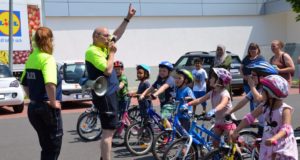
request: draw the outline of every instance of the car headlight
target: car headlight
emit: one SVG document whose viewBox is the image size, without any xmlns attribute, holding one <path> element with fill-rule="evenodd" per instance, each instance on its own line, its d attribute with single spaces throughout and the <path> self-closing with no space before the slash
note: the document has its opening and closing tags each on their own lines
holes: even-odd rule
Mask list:
<svg viewBox="0 0 300 160">
<path fill-rule="evenodd" d="M 15 88 L 19 87 L 19 83 L 18 80 L 14 80 L 14 81 L 10 83 L 9 87 L 17 87 Z"/>
</svg>

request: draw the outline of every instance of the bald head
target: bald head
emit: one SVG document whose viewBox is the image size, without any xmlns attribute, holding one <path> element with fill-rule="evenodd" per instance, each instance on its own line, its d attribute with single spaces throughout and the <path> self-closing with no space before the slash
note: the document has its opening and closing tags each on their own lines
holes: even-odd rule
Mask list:
<svg viewBox="0 0 300 160">
<path fill-rule="evenodd" d="M 98 27 L 94 30 L 93 34 L 93 38 L 97 36 L 95 35 L 102 34 L 108 34 L 109 32 L 107 28 L 105 27 Z"/>
<path fill-rule="evenodd" d="M 106 27 L 97 27 L 94 31 L 92 37 L 93 35 L 93 44 L 100 47 L 104 47 L 108 45 L 109 41 L 109 36 L 110 38 L 109 31 Z"/>
</svg>

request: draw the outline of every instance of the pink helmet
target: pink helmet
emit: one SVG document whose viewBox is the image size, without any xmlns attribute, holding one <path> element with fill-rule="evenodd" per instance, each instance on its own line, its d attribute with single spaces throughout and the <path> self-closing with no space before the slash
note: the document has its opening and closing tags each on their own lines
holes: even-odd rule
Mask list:
<svg viewBox="0 0 300 160">
<path fill-rule="evenodd" d="M 218 78 L 222 79 L 223 83 L 224 86 L 229 85 L 231 82 L 232 78 L 231 73 L 227 70 L 223 68 L 213 68 L 213 70 L 216 74 L 218 77 Z"/>
<path fill-rule="evenodd" d="M 280 99 L 285 98 L 288 96 L 288 87 L 289 89 L 288 83 L 284 78 L 278 75 L 271 75 L 266 77 L 265 77 L 260 80 L 261 84 L 263 85 L 263 89 L 265 89 L 269 94 L 272 98 Z"/>
</svg>

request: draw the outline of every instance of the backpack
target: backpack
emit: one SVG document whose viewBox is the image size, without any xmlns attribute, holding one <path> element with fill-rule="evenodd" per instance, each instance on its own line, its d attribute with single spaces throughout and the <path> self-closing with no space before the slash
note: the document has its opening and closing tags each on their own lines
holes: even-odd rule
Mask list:
<svg viewBox="0 0 300 160">
<path fill-rule="evenodd" d="M 287 53 L 283 53 L 281 57 L 282 61 L 284 66 L 287 67 L 286 64 L 284 57 L 285 54 L 287 54 Z M 273 55 L 270 60 L 270 65 L 274 57 Z M 293 77 L 294 76 L 294 72 L 290 72 L 291 76 Z"/>
</svg>

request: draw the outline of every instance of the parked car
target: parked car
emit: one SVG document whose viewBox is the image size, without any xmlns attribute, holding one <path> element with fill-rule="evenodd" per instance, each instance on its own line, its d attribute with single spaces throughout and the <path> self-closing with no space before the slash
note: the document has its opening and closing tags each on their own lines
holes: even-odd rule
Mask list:
<svg viewBox="0 0 300 160">
<path fill-rule="evenodd" d="M 58 63 L 59 73 L 62 78 L 62 102 L 71 101 L 76 101 L 91 100 L 91 97 L 90 93 L 82 93 L 82 89 L 79 83 L 80 78 L 85 74 L 85 65 L 84 61 L 66 61 L 62 63 Z"/>
<path fill-rule="evenodd" d="M 12 106 L 15 113 L 19 113 L 23 111 L 24 107 L 24 92 L 22 87 L 17 79 L 12 75 L 11 71 L 7 65 L 3 64 L 0 63 L 0 107 L 7 106 Z"/>
<path fill-rule="evenodd" d="M 211 65 L 214 63 L 214 59 L 216 54 L 215 51 L 208 52 L 202 51 L 194 51 L 192 52 L 188 52 L 181 56 L 174 65 L 175 69 L 179 68 L 179 69 L 183 68 L 191 71 L 195 68 L 194 67 L 193 63 L 196 58 L 202 58 L 203 60 L 203 67 L 206 71 L 208 74 Z M 239 95 L 243 94 L 244 90 L 243 89 L 243 79 L 239 69 L 241 65 L 241 61 L 238 55 L 232 53 L 227 51 L 227 53 L 231 55 L 232 59 L 232 61 L 230 71 L 232 75 L 232 80 L 231 84 L 232 88 L 232 91 L 234 95 Z"/>
</svg>

